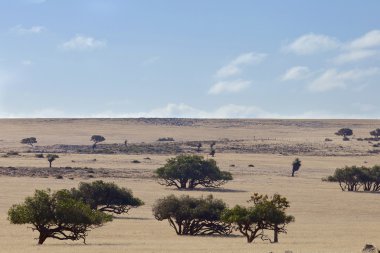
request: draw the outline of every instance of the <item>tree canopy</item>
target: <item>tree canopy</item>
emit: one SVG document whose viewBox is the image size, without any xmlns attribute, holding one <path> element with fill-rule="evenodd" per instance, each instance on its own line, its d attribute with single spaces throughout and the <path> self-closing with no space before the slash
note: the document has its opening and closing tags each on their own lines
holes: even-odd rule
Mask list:
<svg viewBox="0 0 380 253">
<path fill-rule="evenodd" d="M 183 195 L 179 197 L 171 195 L 164 198 L 157 200 L 153 207 L 153 214 L 156 219 L 160 221 L 165 220 L 169 221 L 170 226 L 172 226 L 178 235 L 197 235 L 226 234 L 232 233 L 229 223 L 225 223 L 220 220 L 222 213 L 226 208 L 226 204 L 222 200 L 214 199 L 212 195 L 210 195 L 205 198 L 202 197 L 198 198 L 191 197 L 187 195 Z"/>
<path fill-rule="evenodd" d="M 374 138 L 379 138 L 380 134 L 380 128 L 378 128 L 372 131 L 370 131 L 370 135 L 376 137 Z"/>
<path fill-rule="evenodd" d="M 234 224 L 234 229 L 238 231 L 246 237 L 248 243 L 252 242 L 257 238 L 264 240 L 268 240 L 272 242 L 278 242 L 278 233 L 287 233 L 286 227 L 290 222 L 294 222 L 294 217 L 286 214 L 286 210 L 289 206 L 287 199 L 278 194 L 273 195 L 270 199 L 267 195 L 260 195 L 255 193 L 249 202 L 254 204 L 252 206 L 246 207 L 238 205 L 225 211 L 222 216 L 223 221 Z M 265 230 L 274 230 L 274 239 L 272 240 L 269 236 L 265 234 Z"/>
<path fill-rule="evenodd" d="M 174 186 L 180 189 L 193 189 L 199 185 L 206 187 L 218 187 L 224 184 L 228 181 L 233 179 L 231 173 L 225 171 L 221 171 L 216 164 L 216 161 L 212 159 L 205 160 L 202 156 L 194 155 L 180 155 L 176 157 L 169 159 L 163 167 L 158 168 L 155 172 L 156 175 L 160 184 L 168 186 Z"/>
<path fill-rule="evenodd" d="M 298 171 L 300 169 L 301 165 L 301 160 L 300 162 L 299 158 L 297 158 L 293 161 L 292 166 L 292 177 L 294 177 L 294 173 Z"/>
<path fill-rule="evenodd" d="M 353 131 L 349 128 L 342 128 L 337 131 L 339 132 L 334 133 L 339 136 L 343 136 L 343 140 L 348 140 L 348 137 L 346 136 L 351 136 L 353 135 Z"/>
<path fill-rule="evenodd" d="M 49 163 L 49 167 L 52 167 L 52 162 L 56 160 L 58 157 L 59 159 L 59 156 L 55 154 L 48 154 L 46 157 Z"/>
<path fill-rule="evenodd" d="M 94 143 L 92 147 L 94 150 L 96 147 L 97 143 L 98 143 L 102 142 L 106 140 L 105 137 L 104 137 L 100 135 L 95 135 L 91 136 L 90 140 Z"/>
<path fill-rule="evenodd" d="M 26 144 L 31 146 L 32 148 L 33 146 L 33 144 L 37 143 L 37 141 L 36 137 L 27 137 L 29 138 L 25 138 L 20 141 L 21 144 Z"/>
<path fill-rule="evenodd" d="M 8 212 L 8 218 L 12 224 L 31 224 L 33 231 L 36 230 L 39 232 L 38 244 L 43 244 L 47 238 L 52 238 L 60 240 L 78 240 L 82 239 L 84 243 L 89 231 L 94 228 L 98 227 L 112 220 L 112 217 L 99 211 L 93 210 L 86 204 L 73 198 L 71 194 L 68 190 L 60 190 L 53 193 L 49 190 L 36 190 L 33 196 L 26 198 L 23 204 L 13 205 Z"/>
<path fill-rule="evenodd" d="M 88 204 L 93 209 L 98 210 L 104 212 L 108 212 L 118 214 L 127 213 L 131 208 L 135 208 L 140 206 L 144 204 L 144 202 L 138 198 L 134 197 L 132 191 L 126 188 L 122 188 L 118 186 L 114 183 L 98 180 L 91 183 L 87 183 L 83 182 L 80 183 L 78 189 L 72 188 L 71 192 L 74 197 L 75 198 L 84 202 Z"/>
<path fill-rule="evenodd" d="M 347 166 L 343 168 L 337 168 L 332 176 L 327 177 L 327 181 L 334 182 L 338 182 L 340 187 L 344 191 L 358 191 L 361 189 L 364 191 L 371 191 L 376 192 L 380 191 L 380 168 L 379 164 L 369 168 L 364 166 L 360 167 L 356 166 Z"/>
</svg>

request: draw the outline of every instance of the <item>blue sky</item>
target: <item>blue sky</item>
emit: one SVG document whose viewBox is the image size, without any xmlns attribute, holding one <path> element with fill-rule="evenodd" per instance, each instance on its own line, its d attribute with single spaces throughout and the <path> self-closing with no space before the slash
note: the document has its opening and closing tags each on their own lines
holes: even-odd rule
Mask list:
<svg viewBox="0 0 380 253">
<path fill-rule="evenodd" d="M 166 0 L 149 1 L 145 0 L 0 0 L 0 117 L 139 117 L 282 118 L 380 118 L 380 102 L 378 98 L 380 91 L 380 0 L 359 1 L 355 0 L 315 1 L 294 0 L 280 1 L 228 0 L 196 0 L 188 1 Z"/>
</svg>

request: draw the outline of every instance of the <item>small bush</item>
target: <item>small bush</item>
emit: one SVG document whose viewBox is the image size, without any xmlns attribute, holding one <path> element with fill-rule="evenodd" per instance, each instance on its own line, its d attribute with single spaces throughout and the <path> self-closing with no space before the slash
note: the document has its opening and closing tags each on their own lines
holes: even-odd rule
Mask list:
<svg viewBox="0 0 380 253">
<path fill-rule="evenodd" d="M 249 164 L 248 167 L 254 167 L 254 165 L 253 164 Z"/>
<path fill-rule="evenodd" d="M 161 137 L 163 138 L 158 138 L 160 139 L 156 140 L 162 142 L 175 141 L 174 138 L 170 137 Z"/>
<path fill-rule="evenodd" d="M 35 157 L 38 158 L 44 158 L 44 154 L 40 153 L 41 154 L 35 154 Z"/>
<path fill-rule="evenodd" d="M 62 175 L 58 175 L 54 178 L 59 179 L 63 179 L 63 176 Z"/>
<path fill-rule="evenodd" d="M 138 160 L 132 160 L 132 163 L 142 163 Z"/>
<path fill-rule="evenodd" d="M 235 164 L 231 164 L 230 167 L 235 167 Z"/>
<path fill-rule="evenodd" d="M 325 138 L 325 140 L 323 141 L 327 142 L 331 142 L 333 140 L 329 138 Z"/>
<path fill-rule="evenodd" d="M 18 152 L 14 151 L 10 151 L 5 154 L 8 156 L 19 156 L 20 154 Z"/>
</svg>

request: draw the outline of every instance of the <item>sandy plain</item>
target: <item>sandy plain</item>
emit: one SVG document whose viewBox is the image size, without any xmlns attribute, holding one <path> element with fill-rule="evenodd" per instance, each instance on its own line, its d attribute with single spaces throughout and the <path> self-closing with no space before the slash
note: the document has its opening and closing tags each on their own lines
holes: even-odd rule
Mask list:
<svg viewBox="0 0 380 253">
<path fill-rule="evenodd" d="M 60 158 L 52 164 L 56 169 L 67 167 L 105 169 L 111 173 L 104 177 L 95 173 L 95 178 L 88 177 L 87 173 L 78 173 L 70 179 L 65 174 L 63 179 L 57 179 L 51 175 L 0 175 L 0 252 L 203 252 L 284 252 L 288 250 L 305 253 L 330 252 L 359 252 L 366 242 L 380 245 L 380 194 L 342 192 L 337 184 L 322 182 L 321 178 L 332 174 L 335 168 L 347 165 L 371 165 L 380 164 L 379 155 L 372 143 L 356 139 L 369 137 L 369 131 L 380 126 L 380 121 L 376 120 L 175 120 L 133 119 L 129 120 L 115 119 L 55 119 L 21 120 L 0 120 L 0 167 L 28 168 L 38 170 L 47 170 L 47 160 L 34 157 L 36 151 L 51 152 L 55 144 L 78 145 L 91 145 L 88 138 L 93 134 L 100 134 L 106 137 L 103 148 L 115 143 L 122 144 L 127 137 L 129 143 L 158 145 L 156 140 L 160 137 L 173 137 L 180 147 L 185 147 L 190 141 L 201 141 L 205 143 L 202 153 L 207 157 L 208 150 L 207 141 L 216 141 L 216 160 L 221 169 L 231 171 L 235 179 L 218 191 L 211 190 L 181 191 L 159 185 L 152 177 L 153 170 L 164 164 L 166 159 L 176 154 L 160 153 L 119 152 L 107 153 L 76 152 L 75 148 L 59 153 Z M 7 211 L 12 204 L 19 203 L 36 189 L 56 189 L 76 187 L 80 181 L 90 181 L 97 179 L 111 181 L 132 189 L 134 194 L 145 201 L 145 205 L 117 218 L 112 222 L 90 232 L 86 246 L 79 242 L 49 240 L 42 246 L 37 246 L 33 238 L 37 235 L 25 226 L 11 225 L 7 219 Z M 167 222 L 155 221 L 150 209 L 156 199 L 171 194 L 186 194 L 198 196 L 211 194 L 226 201 L 229 205 L 244 204 L 254 192 L 269 194 L 279 193 L 287 197 L 291 204 L 289 213 L 295 216 L 296 222 L 290 225 L 287 234 L 280 235 L 280 241 L 277 245 L 259 241 L 249 244 L 237 234 L 232 237 L 201 237 L 177 236 Z M 342 127 L 349 127 L 354 130 L 355 138 L 345 143 L 333 133 Z M 296 156 L 302 160 L 302 166 L 295 178 L 290 177 L 291 163 Z M 33 149 L 20 144 L 20 138 L 36 136 L 39 144 Z M 19 155 L 5 157 L 10 150 L 17 151 Z M 183 148 L 184 152 L 196 152 L 190 147 Z M 302 148 L 285 150 L 298 145 Z M 325 138 L 331 138 L 332 142 L 325 142 Z M 112 175 L 112 171 L 125 173 Z M 142 162 L 136 164 L 133 160 Z"/>
</svg>

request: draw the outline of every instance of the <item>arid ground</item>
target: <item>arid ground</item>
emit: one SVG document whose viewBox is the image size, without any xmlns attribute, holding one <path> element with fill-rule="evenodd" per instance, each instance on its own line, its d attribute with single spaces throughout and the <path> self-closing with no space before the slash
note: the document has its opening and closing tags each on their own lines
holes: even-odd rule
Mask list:
<svg viewBox="0 0 380 253">
<path fill-rule="evenodd" d="M 377 142 L 368 141 L 370 131 L 380 126 L 380 120 L 223 120 L 161 119 L 15 119 L 0 121 L 0 252 L 82 252 L 86 253 L 109 252 L 282 252 L 288 251 L 305 253 L 322 252 L 338 253 L 359 252 L 366 242 L 380 246 L 380 195 L 375 193 L 351 192 L 342 192 L 336 183 L 322 182 L 321 178 L 331 175 L 337 167 L 348 165 L 371 165 L 380 164 L 380 148 L 376 147 Z M 38 235 L 25 225 L 11 225 L 7 219 L 7 211 L 12 204 L 19 203 L 36 189 L 56 189 L 76 187 L 80 181 L 90 181 L 96 179 L 111 181 L 133 190 L 134 195 L 144 200 L 145 205 L 117 218 L 112 222 L 90 232 L 85 245 L 79 241 L 75 242 L 48 239 L 43 246 L 37 246 L 34 238 Z M 177 236 L 167 222 L 155 221 L 150 208 L 156 199 L 171 194 L 187 194 L 198 196 L 211 194 L 226 201 L 229 205 L 244 204 L 254 192 L 268 194 L 279 193 L 287 197 L 291 206 L 289 213 L 295 216 L 296 221 L 288 226 L 288 234 L 281 234 L 277 245 L 259 241 L 249 244 L 238 234 L 231 237 L 201 237 Z M 216 160 L 221 169 L 230 171 L 235 179 L 217 190 L 180 191 L 157 184 L 153 176 L 153 170 L 164 164 L 167 159 L 181 153 L 196 153 L 196 143 L 203 142 L 201 154 L 208 157 L 209 143 L 216 141 Z M 46 158 L 35 158 L 36 153 L 56 153 L 61 157 L 53 162 L 53 168 L 49 170 Z M 349 127 L 354 131 L 354 135 L 349 142 L 334 134 L 341 127 Z M 92 152 L 90 138 L 94 134 L 104 135 L 106 141 L 98 145 L 96 150 Z M 295 177 L 291 177 L 291 163 L 297 156 L 302 160 L 302 167 Z M 35 136 L 39 142 L 33 148 L 19 143 L 21 138 Z M 173 137 L 175 142 L 157 142 L 160 137 Z M 126 138 L 129 146 L 123 146 Z"/>
</svg>

